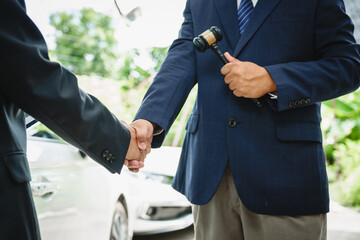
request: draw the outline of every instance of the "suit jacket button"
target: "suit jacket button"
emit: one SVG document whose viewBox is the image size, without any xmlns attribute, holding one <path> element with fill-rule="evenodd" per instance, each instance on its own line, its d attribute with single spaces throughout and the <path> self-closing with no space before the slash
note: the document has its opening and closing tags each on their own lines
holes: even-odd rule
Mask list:
<svg viewBox="0 0 360 240">
<path fill-rule="evenodd" d="M 295 106 L 300 105 L 300 101 L 298 100 L 295 101 Z"/>
<path fill-rule="evenodd" d="M 114 156 L 110 159 L 110 163 L 113 163 L 115 160 L 115 156 Z"/>
<path fill-rule="evenodd" d="M 106 158 L 107 161 L 110 161 L 112 157 L 112 154 L 108 154 L 108 156 Z"/>
<path fill-rule="evenodd" d="M 310 100 L 309 98 L 305 100 L 306 105 L 307 104 L 311 102 L 311 98 Z"/>
<path fill-rule="evenodd" d="M 305 99 L 301 99 L 300 103 L 301 105 L 305 104 Z"/>
<path fill-rule="evenodd" d="M 228 125 L 232 128 L 236 127 L 237 123 L 235 119 L 231 119 L 228 121 Z"/>
<path fill-rule="evenodd" d="M 290 108 L 294 106 L 295 105 L 294 101 L 290 101 L 289 104 L 289 106 Z"/>
<path fill-rule="evenodd" d="M 109 152 L 108 150 L 104 150 L 102 154 L 102 157 L 105 158 L 108 156 Z"/>
</svg>

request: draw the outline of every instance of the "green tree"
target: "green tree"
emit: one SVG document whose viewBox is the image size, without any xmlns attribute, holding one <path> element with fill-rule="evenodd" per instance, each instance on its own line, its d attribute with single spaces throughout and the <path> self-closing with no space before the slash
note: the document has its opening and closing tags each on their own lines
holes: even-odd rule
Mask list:
<svg viewBox="0 0 360 240">
<path fill-rule="evenodd" d="M 322 126 L 325 140 L 324 145 L 329 170 L 328 173 L 331 184 L 331 190 L 332 198 L 347 206 L 355 207 L 360 210 L 360 186 L 359 182 L 360 176 L 360 151 L 359 147 L 360 141 L 360 90 L 354 92 L 336 99 L 330 100 L 323 103 L 324 108 L 323 110 L 324 120 Z"/>
<path fill-rule="evenodd" d="M 160 68 L 163 62 L 164 61 L 168 51 L 168 48 L 154 47 L 149 50 L 150 55 L 155 64 L 154 68 L 153 69 L 154 71 L 158 71 Z"/>
<path fill-rule="evenodd" d="M 140 54 L 138 49 L 131 49 L 123 58 L 123 64 L 120 68 L 118 72 L 118 79 L 122 80 L 123 84 L 122 88 L 124 89 L 122 90 L 127 90 L 132 89 L 136 87 L 143 81 L 150 77 L 154 72 L 152 69 L 144 69 L 137 65 L 134 59 L 138 57 Z"/>
<path fill-rule="evenodd" d="M 155 75 L 160 68 L 165 58 L 168 51 L 168 47 L 152 47 L 154 48 L 147 49 L 145 54 L 151 59 L 155 66 L 145 69 L 141 67 L 136 63 L 135 59 L 140 56 L 139 49 L 133 49 L 126 53 L 126 54 L 123 58 L 123 63 L 118 72 L 118 76 L 117 78 L 123 80 L 123 89 L 128 90 L 136 87 L 142 82 L 150 77 Z"/>
<path fill-rule="evenodd" d="M 111 77 L 117 57 L 115 49 L 117 42 L 114 36 L 114 30 L 112 26 L 112 22 L 110 17 L 98 12 L 91 8 L 85 8 L 77 12 L 72 13 L 60 12 L 55 13 L 50 16 L 50 23 L 56 30 L 55 36 L 56 47 L 51 54 L 60 62 L 75 73 L 75 74 L 82 75 L 96 74 L 102 77 Z"/>
<path fill-rule="evenodd" d="M 347 140 L 351 140 L 353 141 L 360 140 L 360 90 L 354 92 L 338 98 L 336 99 L 330 100 L 323 103 L 324 109 L 325 124 L 322 125 L 325 138 L 325 147 L 327 159 L 330 165 L 336 165 L 337 161 L 334 152 L 336 149 L 338 144 L 343 144 Z M 339 168 L 338 174 L 341 173 Z"/>
</svg>

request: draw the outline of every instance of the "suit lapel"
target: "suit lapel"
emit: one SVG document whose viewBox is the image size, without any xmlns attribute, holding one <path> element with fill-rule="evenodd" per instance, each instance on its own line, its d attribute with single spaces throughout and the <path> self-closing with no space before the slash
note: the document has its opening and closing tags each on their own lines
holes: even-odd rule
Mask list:
<svg viewBox="0 0 360 240">
<path fill-rule="evenodd" d="M 215 3 L 215 8 L 218 15 L 220 19 L 222 26 L 221 28 L 223 36 L 225 36 L 228 40 L 233 51 L 240 38 L 240 34 L 238 29 L 237 18 L 237 0 L 213 0 Z"/>
<path fill-rule="evenodd" d="M 237 57 L 248 42 L 251 38 L 253 36 L 263 23 L 266 18 L 278 3 L 281 0 L 259 0 L 246 27 L 244 32 L 237 44 L 234 50 L 233 57 Z"/>
</svg>

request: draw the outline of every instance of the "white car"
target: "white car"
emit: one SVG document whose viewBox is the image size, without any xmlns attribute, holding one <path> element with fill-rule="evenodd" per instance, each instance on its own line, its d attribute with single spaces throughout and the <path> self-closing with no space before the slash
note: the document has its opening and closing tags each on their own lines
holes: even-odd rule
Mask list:
<svg viewBox="0 0 360 240">
<path fill-rule="evenodd" d="M 130 240 L 135 233 L 140 235 L 171 231 L 185 228 L 192 224 L 192 219 L 190 203 L 180 194 L 171 188 L 171 183 L 178 163 L 180 148 L 164 147 L 157 149 L 153 149 L 145 161 L 145 167 L 136 174 L 129 171 L 124 167 L 121 174 L 111 174 L 101 166 L 70 145 L 60 140 L 52 133 L 45 131 L 38 131 L 32 128 L 28 132 L 28 155 L 32 178 L 31 186 L 37 211 L 42 239 L 60 240 L 74 239 L 99 240 L 103 239 Z"/>
<path fill-rule="evenodd" d="M 137 179 L 130 191 L 135 203 L 137 213 L 134 225 L 134 233 L 137 235 L 143 235 L 151 233 L 158 233 L 172 231 L 182 229 L 190 226 L 193 222 L 193 218 L 191 212 L 191 206 L 185 197 L 173 189 L 171 186 L 172 181 L 175 174 L 181 152 L 181 148 L 171 147 L 163 147 L 159 149 L 153 149 L 145 160 L 145 167 L 138 173 L 131 173 L 132 176 Z"/>
</svg>

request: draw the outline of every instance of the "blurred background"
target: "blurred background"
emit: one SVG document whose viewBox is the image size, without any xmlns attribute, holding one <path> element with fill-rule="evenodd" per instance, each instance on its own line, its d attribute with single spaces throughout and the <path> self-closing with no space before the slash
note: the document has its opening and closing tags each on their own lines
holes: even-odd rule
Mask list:
<svg viewBox="0 0 360 240">
<path fill-rule="evenodd" d="M 130 1 L 118 0 L 119 12 L 113 0 L 102 1 L 86 0 L 72 1 L 68 0 L 60 1 L 36 0 L 28 0 L 27 5 L 28 13 L 41 30 L 47 42 L 52 60 L 58 61 L 79 76 L 80 87 L 99 98 L 106 105 L 122 120 L 131 121 L 148 87 L 166 55 L 168 48 L 177 35 L 183 19 L 182 12 L 185 6 L 185 0 L 134 0 Z M 194 100 L 194 92 L 190 98 L 165 141 L 165 145 L 180 146 L 184 136 L 184 127 Z"/>
<path fill-rule="evenodd" d="M 44 35 L 49 48 L 51 60 L 59 62 L 75 73 L 78 77 L 81 88 L 100 99 L 118 118 L 130 122 L 137 110 L 145 93 L 165 58 L 169 46 L 176 37 L 183 19 L 182 14 L 186 0 L 117 0 L 117 7 L 114 1 L 82 0 L 73 1 L 69 0 L 56 1 L 52 0 L 26 0 L 28 13 Z M 360 92 L 357 91 L 339 98 L 324 102 L 322 110 L 323 118 L 322 126 L 330 186 L 331 199 L 342 205 L 355 211 L 360 211 Z M 184 137 L 184 127 L 192 108 L 196 92 L 195 87 L 167 136 L 164 145 L 180 147 Z M 359 0 L 345 0 L 346 9 L 355 24 L 355 37 L 360 43 L 360 5 Z"/>
</svg>

